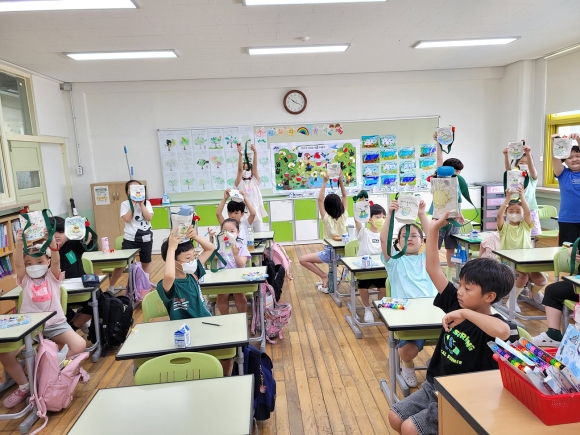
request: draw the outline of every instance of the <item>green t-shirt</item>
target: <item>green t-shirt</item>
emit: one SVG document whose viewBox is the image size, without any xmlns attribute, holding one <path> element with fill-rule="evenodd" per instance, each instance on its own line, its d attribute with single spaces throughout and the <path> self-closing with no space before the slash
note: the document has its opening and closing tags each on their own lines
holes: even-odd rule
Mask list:
<svg viewBox="0 0 580 435">
<path fill-rule="evenodd" d="M 500 236 L 500 250 L 521 249 L 532 249 L 533 247 L 531 240 L 531 232 L 533 225 L 528 225 L 525 221 L 521 221 L 518 226 L 511 225 L 505 221 L 502 228 L 499 232 Z"/>
<path fill-rule="evenodd" d="M 185 278 L 175 279 L 173 285 L 167 293 L 163 287 L 163 279 L 157 285 L 157 291 L 167 310 L 171 320 L 176 320 L 212 316 L 207 308 L 198 283 L 198 279 L 205 275 L 205 271 L 199 260 L 195 276 L 187 274 Z"/>
</svg>

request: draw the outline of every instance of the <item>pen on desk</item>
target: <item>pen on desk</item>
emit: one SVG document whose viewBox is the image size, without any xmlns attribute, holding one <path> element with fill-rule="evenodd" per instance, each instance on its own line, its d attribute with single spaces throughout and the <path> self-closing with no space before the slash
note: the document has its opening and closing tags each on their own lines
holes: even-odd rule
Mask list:
<svg viewBox="0 0 580 435">
<path fill-rule="evenodd" d="M 213 323 L 205 322 L 200 322 L 203 324 L 217 326 L 221 326 L 223 325 Z"/>
</svg>

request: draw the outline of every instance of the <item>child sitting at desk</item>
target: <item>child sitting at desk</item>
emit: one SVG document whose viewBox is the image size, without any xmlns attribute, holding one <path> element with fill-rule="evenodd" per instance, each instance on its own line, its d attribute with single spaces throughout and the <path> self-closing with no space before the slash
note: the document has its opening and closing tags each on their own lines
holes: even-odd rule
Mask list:
<svg viewBox="0 0 580 435">
<path fill-rule="evenodd" d="M 343 174 L 341 170 L 338 180 L 341 191 L 342 198 L 338 195 L 334 193 L 325 194 L 326 185 L 329 180 L 327 173 L 323 173 L 323 180 L 317 201 L 320 215 L 323 226 L 324 239 L 342 240 L 342 236 L 345 232 L 348 215 L 347 193 L 343 181 Z M 322 279 L 322 283 L 317 287 L 318 291 L 327 294 L 329 291 L 329 276 L 316 265 L 322 263 L 331 264 L 332 254 L 332 247 L 325 245 L 324 250 L 317 253 L 306 254 L 300 257 L 299 261 L 301 265 L 317 275 Z M 336 281 L 336 276 L 332 278 Z"/>
<path fill-rule="evenodd" d="M 230 239 L 236 242 L 232 244 L 231 251 L 226 252 L 221 245 L 218 252 L 225 261 L 225 264 L 218 260 L 218 267 L 227 269 L 236 268 L 243 268 L 251 257 L 246 245 L 242 243 L 239 238 L 240 230 L 240 226 L 238 221 L 234 219 L 228 218 L 221 223 L 221 230 L 225 232 Z M 218 294 L 216 304 L 221 315 L 229 313 L 229 294 Z M 244 293 L 234 293 L 233 296 L 236 307 L 238 313 L 244 313 L 247 309 L 247 300 Z"/>
<path fill-rule="evenodd" d="M 383 207 L 377 203 L 370 206 L 370 213 L 369 228 L 367 228 L 357 221 L 355 221 L 356 229 L 356 236 L 359 243 L 359 247 L 358 256 L 379 255 L 382 251 L 380 237 L 380 233 L 384 225 L 386 213 Z M 358 280 L 358 287 L 362 303 L 365 309 L 364 320 L 367 324 L 374 322 L 369 296 L 369 288 L 375 288 L 379 289 L 378 299 L 384 298 L 386 291 L 383 278 L 377 279 Z"/>
<path fill-rule="evenodd" d="M 20 309 L 20 313 L 50 312 L 55 311 L 55 315 L 46 321 L 43 336 L 58 344 L 60 348 L 68 344 L 67 358 L 83 352 L 86 346 L 85 340 L 72 330 L 71 326 L 67 322 L 61 305 L 60 294 L 61 275 L 60 264 L 59 246 L 54 239 L 44 255 L 33 257 L 24 254 L 23 249 L 22 228 L 16 235 L 14 254 L 15 269 L 17 277 L 17 284 L 22 287 L 22 303 Z M 16 358 L 21 350 L 19 349 L 6 353 L 0 353 L 0 362 L 6 371 L 15 381 L 18 385 L 17 389 L 2 402 L 6 408 L 11 408 L 24 400 L 29 394 L 32 387 L 29 383 L 22 366 Z"/>
<path fill-rule="evenodd" d="M 398 200 L 393 200 L 390 204 L 388 217 L 380 235 L 382 252 L 381 259 L 387 271 L 391 288 L 391 298 L 414 298 L 435 296 L 436 290 L 425 269 L 425 252 L 420 252 L 423 245 L 424 236 L 422 231 L 416 224 L 410 224 L 410 232 L 405 253 L 402 257 L 394 259 L 390 257 L 403 249 L 405 242 L 406 226 L 401 227 L 393 247 L 387 246 L 387 242 L 390 230 L 390 217 L 399 207 Z M 400 340 L 398 347 L 398 353 L 403 363 L 401 374 L 406 383 L 410 387 L 417 387 L 417 381 L 413 360 L 422 349 L 425 340 Z M 422 200 L 419 205 L 418 215 L 422 228 L 428 228 L 429 220 L 425 212 L 426 204 Z"/>
<path fill-rule="evenodd" d="M 508 189 L 506 192 L 506 197 L 497 214 L 497 226 L 500 236 L 500 249 L 504 250 L 517 249 L 532 249 L 531 233 L 534 225 L 531 215 L 530 209 L 524 194 L 524 189 L 520 188 L 518 190 L 519 198 L 515 200 L 510 200 L 512 193 Z M 516 281 L 515 285 L 516 297 L 516 304 L 513 310 L 518 313 L 522 311 L 517 304 L 517 298 L 522 291 L 529 280 L 533 282 L 532 292 L 534 301 L 541 303 L 543 299 L 543 295 L 540 291 L 547 283 L 546 276 L 539 272 L 524 273 L 516 271 Z M 508 223 L 505 222 L 504 215 L 508 217 Z"/>
<path fill-rule="evenodd" d="M 427 380 L 422 384 L 422 388 L 399 402 L 392 405 L 389 414 L 389 421 L 392 428 L 399 433 L 406 435 L 436 435 L 438 431 L 438 406 L 437 399 L 433 397 L 434 387 L 433 382 L 435 377 L 495 369 L 499 368 L 492 357 L 493 353 L 486 343 L 496 337 L 506 341 L 510 335 L 510 328 L 499 314 L 491 314 L 492 305 L 510 292 L 514 284 L 514 275 L 508 267 L 492 259 L 480 258 L 467 262 L 461 270 L 458 289 L 449 281 L 441 269 L 437 243 L 439 230 L 447 224 L 448 212 L 443 219 L 433 221 L 429 227 L 426 248 L 427 271 L 439 294 L 435 299 L 434 304 L 446 313 L 442 320 L 443 329 L 440 335 L 427 371 Z"/>
</svg>

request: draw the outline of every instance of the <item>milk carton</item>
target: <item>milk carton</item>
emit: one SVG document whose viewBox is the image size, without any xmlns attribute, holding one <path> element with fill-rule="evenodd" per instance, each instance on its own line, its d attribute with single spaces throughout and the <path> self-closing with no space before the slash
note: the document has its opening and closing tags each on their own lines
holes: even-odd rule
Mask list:
<svg viewBox="0 0 580 435">
<path fill-rule="evenodd" d="M 190 329 L 184 322 L 180 327 L 174 334 L 175 348 L 187 348 L 190 344 Z"/>
</svg>

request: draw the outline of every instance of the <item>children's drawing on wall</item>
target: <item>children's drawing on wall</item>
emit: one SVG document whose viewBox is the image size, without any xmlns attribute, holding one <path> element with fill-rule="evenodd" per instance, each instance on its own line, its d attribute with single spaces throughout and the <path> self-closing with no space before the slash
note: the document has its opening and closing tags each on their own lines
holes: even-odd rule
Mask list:
<svg viewBox="0 0 580 435">
<path fill-rule="evenodd" d="M 234 186 L 235 181 L 235 177 L 233 178 L 228 178 L 227 181 L 227 187 L 229 188 L 233 188 Z"/>
<path fill-rule="evenodd" d="M 180 156 L 178 163 L 179 165 L 179 170 L 182 171 L 194 170 L 194 165 L 195 163 L 193 158 L 190 154 L 185 156 Z"/>
<path fill-rule="evenodd" d="M 399 155 L 399 159 L 406 160 L 416 159 L 415 158 L 415 148 L 411 147 L 407 147 L 403 148 L 400 148 L 398 153 Z"/>
<path fill-rule="evenodd" d="M 223 128 L 222 131 L 225 143 L 225 148 L 228 149 L 235 149 L 239 141 L 238 138 L 238 128 Z"/>
<path fill-rule="evenodd" d="M 368 148 L 378 148 L 379 146 L 379 136 L 374 135 L 372 136 L 362 136 L 362 147 L 363 149 Z"/>
<path fill-rule="evenodd" d="M 363 148 L 362 155 L 362 162 L 363 166 L 365 164 L 378 163 L 380 158 L 380 153 L 378 149 L 369 151 L 370 150 L 364 150 Z"/>
<path fill-rule="evenodd" d="M 207 130 L 192 130 L 191 134 L 194 146 L 195 146 L 194 153 L 197 151 L 202 150 L 206 150 L 208 145 L 207 146 L 208 139 L 207 134 Z"/>
<path fill-rule="evenodd" d="M 383 161 L 387 161 L 396 160 L 397 158 L 397 149 L 395 148 L 391 148 L 387 149 L 381 149 L 380 152 L 380 160 Z"/>
<path fill-rule="evenodd" d="M 420 147 L 420 157 L 428 157 L 435 156 L 436 154 L 436 145 L 432 144 L 422 144 Z"/>
<path fill-rule="evenodd" d="M 211 168 L 212 170 L 216 170 L 220 169 L 223 165 L 224 161 L 224 157 L 223 154 L 210 154 L 210 158 Z"/>
<path fill-rule="evenodd" d="M 380 186 L 388 191 L 396 191 L 397 189 L 398 182 L 398 178 L 396 174 L 395 175 L 391 174 L 387 174 L 389 175 L 381 175 L 380 180 Z"/>
<path fill-rule="evenodd" d="M 383 148 L 396 148 L 397 144 L 397 142 L 396 135 L 385 135 L 380 137 L 380 147 Z"/>
<path fill-rule="evenodd" d="M 362 168 L 363 184 L 363 188 L 371 188 L 379 185 L 379 177 L 380 173 L 378 164 L 363 164 Z"/>
<path fill-rule="evenodd" d="M 210 162 L 207 159 L 203 158 L 198 159 L 198 160 L 196 164 L 198 168 L 196 169 L 201 170 L 208 169 L 208 166 Z"/>
<path fill-rule="evenodd" d="M 181 192 L 180 180 L 178 175 L 177 173 L 172 176 L 166 177 L 164 177 L 165 181 L 164 185 L 165 191 L 165 192 L 170 193 L 177 193 Z"/>
<path fill-rule="evenodd" d="M 206 188 L 209 182 L 208 179 L 209 179 L 209 175 L 208 174 L 208 178 L 203 177 L 199 178 L 197 181 L 198 190 L 203 191 L 203 190 L 209 190 L 209 188 L 207 189 Z"/>
<path fill-rule="evenodd" d="M 219 174 L 212 174 L 212 189 L 215 190 L 225 190 L 225 183 L 224 176 Z"/>
<path fill-rule="evenodd" d="M 272 145 L 271 156 L 274 168 L 273 180 L 275 180 L 274 191 L 315 189 L 321 187 L 327 163 L 340 163 L 347 187 L 357 187 L 357 150 L 360 145 L 360 140 L 352 140 L 350 141 L 330 141 L 295 143 L 281 143 Z"/>
<path fill-rule="evenodd" d="M 169 157 L 171 158 L 165 158 L 164 161 L 163 165 L 164 167 L 164 171 L 171 172 L 173 172 L 175 168 L 176 170 L 177 164 L 177 160 L 173 158 Z"/>
<path fill-rule="evenodd" d="M 181 181 L 181 188 L 182 192 L 193 191 L 195 190 L 195 177 L 193 172 L 182 172 L 180 173 Z"/>
<path fill-rule="evenodd" d="M 381 164 L 381 173 L 386 174 L 396 174 L 398 173 L 398 169 L 397 162 L 393 161 L 388 161 L 390 162 L 385 162 Z"/>
<path fill-rule="evenodd" d="M 419 168 L 422 170 L 428 170 L 430 171 L 436 169 L 436 158 L 434 157 L 429 157 L 425 158 L 423 157 L 419 159 Z"/>
<path fill-rule="evenodd" d="M 401 187 L 411 188 L 416 185 L 417 180 L 416 167 L 416 163 L 413 159 L 408 161 L 404 161 L 400 162 L 400 181 L 399 183 Z"/>
</svg>

